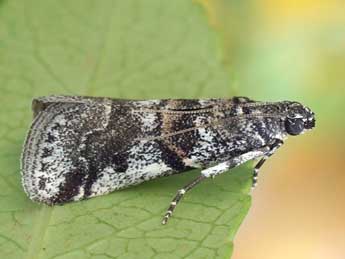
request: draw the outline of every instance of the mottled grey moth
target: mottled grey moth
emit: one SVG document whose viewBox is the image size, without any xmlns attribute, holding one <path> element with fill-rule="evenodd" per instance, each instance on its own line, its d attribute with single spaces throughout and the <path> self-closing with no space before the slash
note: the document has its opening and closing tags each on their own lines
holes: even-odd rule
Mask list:
<svg viewBox="0 0 345 259">
<path fill-rule="evenodd" d="M 278 102 L 257 102 L 245 97 L 236 97 L 229 99 L 174 99 L 152 100 L 128 100 L 94 97 L 64 96 L 50 96 L 33 99 L 34 118 L 24 145 L 21 162 L 22 181 L 25 190 L 30 199 L 52 205 L 75 201 L 105 194 L 159 177 L 182 173 L 191 168 L 201 168 L 201 173 L 197 178 L 178 191 L 165 214 L 162 224 L 166 223 L 184 194 L 204 179 L 213 177 L 252 159 L 261 158 L 254 168 L 253 177 L 253 187 L 256 183 L 259 169 L 283 142 L 288 135 L 298 135 L 315 126 L 314 113 L 308 108 L 297 102 L 286 101 Z"/>
</svg>

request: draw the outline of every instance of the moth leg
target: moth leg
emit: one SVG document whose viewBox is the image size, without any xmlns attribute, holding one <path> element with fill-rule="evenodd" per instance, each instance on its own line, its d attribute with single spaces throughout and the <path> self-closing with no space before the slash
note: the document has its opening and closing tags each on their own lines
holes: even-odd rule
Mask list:
<svg viewBox="0 0 345 259">
<path fill-rule="evenodd" d="M 163 216 L 162 224 L 166 224 L 173 212 L 179 202 L 186 192 L 190 190 L 204 179 L 207 178 L 207 177 L 203 175 L 199 175 L 198 177 L 194 179 L 194 180 L 183 187 L 182 189 L 178 190 L 177 194 L 175 196 L 170 204 L 169 208 L 168 208 L 166 213 L 164 217 Z"/>
<path fill-rule="evenodd" d="M 262 156 L 268 152 L 268 147 L 263 147 L 263 148 L 240 155 L 227 161 L 205 169 L 201 171 L 201 175 L 194 179 L 194 180 L 178 191 L 176 195 L 172 201 L 162 221 L 162 224 L 166 224 L 169 219 L 172 215 L 174 210 L 181 199 L 186 192 L 190 190 L 203 180 L 210 177 L 214 177 L 219 174 L 223 173 L 237 166 L 257 157 Z"/>
<path fill-rule="evenodd" d="M 267 147 L 269 147 L 269 151 L 263 156 L 255 166 L 253 172 L 253 178 L 252 189 L 254 189 L 257 184 L 257 182 L 259 171 L 262 166 L 269 157 L 274 154 L 277 149 L 284 143 L 281 139 L 275 139 L 273 143 L 272 144 Z"/>
</svg>

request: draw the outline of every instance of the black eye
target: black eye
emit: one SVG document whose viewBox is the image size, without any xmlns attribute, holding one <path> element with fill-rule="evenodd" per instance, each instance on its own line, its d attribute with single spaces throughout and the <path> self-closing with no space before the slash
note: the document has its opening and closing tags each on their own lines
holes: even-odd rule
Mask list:
<svg viewBox="0 0 345 259">
<path fill-rule="evenodd" d="M 287 118 L 285 122 L 285 127 L 288 134 L 293 135 L 297 135 L 301 133 L 304 129 L 304 124 L 303 120 L 299 118 L 295 118 L 293 119 Z"/>
</svg>

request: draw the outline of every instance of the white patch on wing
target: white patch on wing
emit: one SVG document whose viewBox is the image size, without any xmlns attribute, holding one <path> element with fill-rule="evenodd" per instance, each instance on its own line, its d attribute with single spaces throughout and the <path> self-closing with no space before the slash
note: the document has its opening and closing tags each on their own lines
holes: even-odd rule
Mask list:
<svg viewBox="0 0 345 259">
<path fill-rule="evenodd" d="M 198 128 L 198 133 L 200 137 L 198 143 L 198 145 L 194 146 L 189 155 L 187 162 L 192 165 L 197 165 L 194 167 L 201 167 L 199 166 L 202 161 L 206 161 L 209 160 L 212 155 L 212 152 L 215 148 L 215 143 L 217 143 L 216 139 L 217 135 L 214 131 L 209 128 L 205 127 L 206 128 Z M 205 123 L 198 118 L 197 118 L 195 122 L 196 125 Z M 221 148 L 219 145 L 217 148 Z"/>
<path fill-rule="evenodd" d="M 237 105 L 239 106 L 236 106 L 235 110 L 236 108 L 236 114 L 239 115 L 243 114 L 243 110 L 241 106 Z"/>
<path fill-rule="evenodd" d="M 118 184 L 124 177 L 124 173 L 120 173 L 113 171 L 115 170 L 111 167 L 107 167 L 98 175 L 100 175 L 97 180 L 97 181 L 92 184 L 91 189 L 91 197 L 108 193 L 118 188 L 116 188 Z"/>
<path fill-rule="evenodd" d="M 80 186 L 79 189 L 79 193 L 72 198 L 74 199 L 72 200 L 77 201 L 83 198 L 84 196 L 84 190 L 83 186 Z"/>
<path fill-rule="evenodd" d="M 104 106 L 104 118 L 105 118 L 103 122 L 103 127 L 106 128 L 109 123 L 112 107 L 111 103 L 109 102 L 107 103 L 105 103 Z"/>
<path fill-rule="evenodd" d="M 156 117 L 157 116 L 153 113 L 145 113 L 145 115 L 141 116 L 141 119 L 142 127 L 147 130 L 148 129 L 152 129 L 154 126 L 155 121 Z"/>
<path fill-rule="evenodd" d="M 125 172 L 115 172 L 113 168 L 110 166 L 104 169 L 99 175 L 101 175 L 91 187 L 91 196 L 102 195 L 131 185 L 135 185 L 147 180 L 154 179 L 167 172 L 173 170 L 161 160 L 161 151 L 151 141 L 141 141 L 136 145 L 135 145 L 129 150 L 128 167 Z"/>
<path fill-rule="evenodd" d="M 205 106 L 210 105 L 208 104 L 212 103 L 212 100 L 208 99 L 199 99 L 198 101 L 199 103 L 202 107 Z"/>
<path fill-rule="evenodd" d="M 126 175 L 132 176 L 130 180 L 133 183 L 138 180 L 141 182 L 144 180 L 155 178 L 163 173 L 173 169 L 169 167 L 161 160 L 162 154 L 158 147 L 153 142 L 147 141 L 140 141 L 139 144 L 132 147 L 129 152 L 131 158 L 129 158 L 128 163 L 129 166 L 126 172 Z M 142 180 L 138 179 L 142 177 Z"/>
<path fill-rule="evenodd" d="M 161 101 L 159 100 L 139 100 L 141 101 L 136 101 L 132 103 L 136 106 L 137 106 L 141 108 L 146 106 L 159 105 Z"/>
<path fill-rule="evenodd" d="M 65 174 L 73 169 L 72 162 L 69 158 L 70 156 L 65 153 L 64 148 L 65 143 L 62 143 L 59 129 L 55 129 L 56 125 L 65 126 L 67 122 L 66 121 L 63 114 L 55 116 L 53 123 L 50 123 L 45 132 L 39 131 L 35 132 L 35 134 L 45 134 L 45 138 L 48 138 L 48 133 L 57 140 L 51 143 L 45 140 L 42 144 L 37 143 L 34 145 L 39 145 L 37 157 L 43 157 L 39 164 L 33 163 L 27 164 L 26 172 L 33 172 L 33 176 L 27 176 L 30 180 L 25 183 L 26 188 L 31 198 L 35 199 L 49 201 L 53 196 L 58 194 L 60 190 L 60 185 L 65 182 Z M 43 154 L 48 151 L 50 152 L 49 157 Z M 37 137 L 33 136 L 33 141 L 37 141 Z M 44 184 L 44 188 L 40 188 L 40 184 Z M 45 165 L 44 169 L 41 167 L 41 163 Z"/>
<path fill-rule="evenodd" d="M 139 174 L 144 177 L 145 180 L 151 179 L 162 174 L 162 173 L 166 171 L 171 170 L 171 168 L 161 161 L 161 162 L 148 165 L 143 167 L 139 170 Z"/>
</svg>

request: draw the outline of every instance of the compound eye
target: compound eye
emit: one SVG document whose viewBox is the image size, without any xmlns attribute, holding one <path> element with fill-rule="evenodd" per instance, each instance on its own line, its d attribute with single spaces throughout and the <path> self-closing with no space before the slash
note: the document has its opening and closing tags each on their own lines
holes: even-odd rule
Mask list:
<svg viewBox="0 0 345 259">
<path fill-rule="evenodd" d="M 296 118 L 290 119 L 292 118 L 287 118 L 285 122 L 285 127 L 288 134 L 293 135 L 299 135 L 304 129 L 304 123 L 302 119 L 300 118 Z"/>
</svg>

